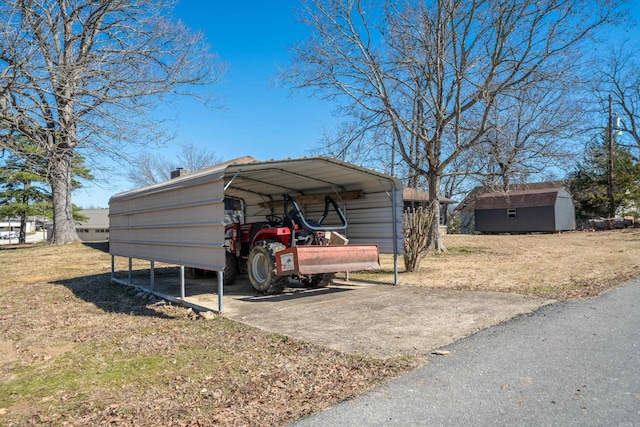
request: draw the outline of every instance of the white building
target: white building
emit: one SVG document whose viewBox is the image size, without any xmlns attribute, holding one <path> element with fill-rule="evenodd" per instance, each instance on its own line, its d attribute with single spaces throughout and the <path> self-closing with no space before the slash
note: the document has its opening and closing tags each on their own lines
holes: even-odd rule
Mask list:
<svg viewBox="0 0 640 427">
<path fill-rule="evenodd" d="M 19 234 L 21 228 L 19 219 L 11 218 L 13 219 L 5 219 L 4 221 L 0 221 L 0 236 L 11 231 L 16 232 L 14 233 Z M 35 231 L 35 219 L 30 217 L 26 223 L 26 233 L 31 233 Z"/>
<path fill-rule="evenodd" d="M 86 221 L 76 222 L 76 226 L 75 228 L 79 238 L 83 241 L 89 242 L 106 241 L 109 237 L 109 209 L 88 209 L 78 212 L 89 219 Z"/>
</svg>

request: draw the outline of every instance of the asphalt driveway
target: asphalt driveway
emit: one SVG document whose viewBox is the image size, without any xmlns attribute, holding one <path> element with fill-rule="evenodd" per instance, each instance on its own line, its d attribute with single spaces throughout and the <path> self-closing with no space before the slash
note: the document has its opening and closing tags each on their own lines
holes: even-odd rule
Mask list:
<svg viewBox="0 0 640 427">
<path fill-rule="evenodd" d="M 432 426 L 640 426 L 640 300 L 640 279 L 595 298 L 549 305 L 531 314 L 483 331 L 448 347 L 451 356 L 430 356 L 429 363 L 370 392 L 295 423 L 299 427 L 322 426 L 407 426 L 411 425 Z"/>
</svg>

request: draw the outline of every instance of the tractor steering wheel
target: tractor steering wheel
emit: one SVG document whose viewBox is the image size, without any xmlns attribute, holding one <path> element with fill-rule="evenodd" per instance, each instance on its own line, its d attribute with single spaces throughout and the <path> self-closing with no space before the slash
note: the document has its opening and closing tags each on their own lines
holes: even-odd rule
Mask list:
<svg viewBox="0 0 640 427">
<path fill-rule="evenodd" d="M 283 218 L 279 216 L 275 215 L 266 215 L 266 218 L 270 225 L 273 226 L 277 226 L 282 224 L 283 222 Z"/>
</svg>

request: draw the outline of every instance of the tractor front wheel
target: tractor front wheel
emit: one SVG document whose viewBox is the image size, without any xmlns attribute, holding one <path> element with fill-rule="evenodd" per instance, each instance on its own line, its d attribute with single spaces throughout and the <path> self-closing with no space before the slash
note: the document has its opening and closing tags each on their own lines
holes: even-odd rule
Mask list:
<svg viewBox="0 0 640 427">
<path fill-rule="evenodd" d="M 224 278 L 223 282 L 225 286 L 228 285 L 232 285 L 235 281 L 237 277 L 238 271 L 238 260 L 234 254 L 230 252 L 226 251 L 225 254 L 225 259 Z"/>
<path fill-rule="evenodd" d="M 197 268 L 190 267 L 186 267 L 185 270 L 185 274 L 186 278 L 191 279 L 198 279 L 202 278 L 204 274 L 204 270 Z"/>
<path fill-rule="evenodd" d="M 250 281 L 255 290 L 261 293 L 277 293 L 283 290 L 288 280 L 286 276 L 276 276 L 276 269 L 275 254 L 280 251 L 286 248 L 282 243 L 275 241 L 259 241 L 250 251 L 247 262 L 247 268 Z"/>
</svg>

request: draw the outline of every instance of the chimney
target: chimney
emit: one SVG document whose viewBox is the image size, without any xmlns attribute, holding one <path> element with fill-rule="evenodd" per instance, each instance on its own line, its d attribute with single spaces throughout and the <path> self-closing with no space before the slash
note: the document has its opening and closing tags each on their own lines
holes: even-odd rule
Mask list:
<svg viewBox="0 0 640 427">
<path fill-rule="evenodd" d="M 178 167 L 176 170 L 172 171 L 171 171 L 170 175 L 171 179 L 177 178 L 185 175 L 188 173 L 184 168 Z"/>
</svg>

